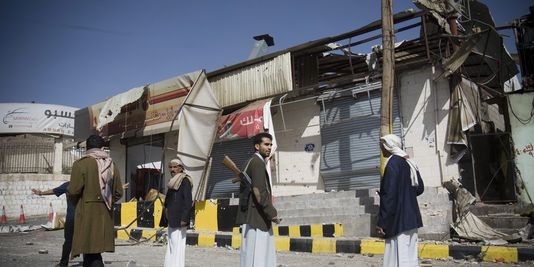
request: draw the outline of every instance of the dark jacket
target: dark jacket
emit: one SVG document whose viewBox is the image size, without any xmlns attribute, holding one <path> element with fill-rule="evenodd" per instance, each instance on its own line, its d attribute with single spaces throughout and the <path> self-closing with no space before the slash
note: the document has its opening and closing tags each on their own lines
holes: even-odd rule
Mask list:
<svg viewBox="0 0 534 267">
<path fill-rule="evenodd" d="M 188 179 L 184 178 L 179 187 L 178 190 L 168 189 L 166 195 L 164 205 L 166 209 L 166 214 L 168 221 L 168 226 L 174 228 L 181 227 L 181 221 L 186 222 L 189 226 L 190 218 L 190 214 L 192 207 L 192 186 Z"/>
<path fill-rule="evenodd" d="M 418 187 L 411 186 L 410 169 L 409 165 L 404 158 L 393 155 L 389 160 L 384 171 L 384 175 L 380 184 L 380 206 L 377 225 L 383 229 L 385 234 L 384 238 L 392 238 L 405 231 L 415 229 L 423 226 L 420 212 L 417 200 L 417 196 L 423 193 L 424 189 L 424 184 L 420 176 L 419 172 L 417 172 L 418 182 Z"/>
<path fill-rule="evenodd" d="M 245 223 L 250 225 L 263 231 L 268 231 L 272 225 L 271 219 L 277 216 L 277 212 L 272 203 L 271 188 L 265 162 L 255 153 L 250 160 L 246 172 L 250 177 L 252 181 L 252 186 L 258 188 L 260 193 L 260 199 L 257 201 L 251 189 L 250 194 L 248 200 L 248 207 L 245 211 L 239 210 L 236 221 L 239 224 Z M 241 184 L 241 188 L 245 185 Z"/>
<path fill-rule="evenodd" d="M 75 208 L 74 206 L 68 197 L 67 198 L 67 204 L 66 221 L 74 222 L 74 212 Z M 69 182 L 64 182 L 64 183 L 57 187 L 52 189 L 53 193 L 58 197 L 62 195 L 63 194 L 67 194 L 68 186 L 69 186 Z"/>
</svg>

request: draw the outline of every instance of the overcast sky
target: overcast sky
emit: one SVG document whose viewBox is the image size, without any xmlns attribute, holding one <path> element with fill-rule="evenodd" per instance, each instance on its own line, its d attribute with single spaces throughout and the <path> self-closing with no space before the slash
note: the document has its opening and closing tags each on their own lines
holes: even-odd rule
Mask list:
<svg viewBox="0 0 534 267">
<path fill-rule="evenodd" d="M 274 37 L 275 46 L 270 48 L 272 52 L 313 40 L 336 35 L 353 30 L 380 18 L 380 0 L 365 0 L 299 1 L 293 0 L 245 1 L 197 0 L 193 1 L 161 0 L 144 1 L 122 0 L 93 0 L 89 1 L 65 0 L 16 0 L 10 1 L 0 0 L 0 102 L 31 102 L 72 106 L 80 108 L 94 104 L 131 88 L 202 69 L 211 71 L 246 60 L 254 46 L 253 36 L 268 33 Z M 528 6 L 534 4 L 532 0 L 485 0 L 498 26 L 528 13 Z M 394 0 L 394 13 L 415 7 L 410 0 Z M 502 32 L 508 51 L 515 52 L 512 31 Z M 355 48 L 365 52 L 370 50 L 368 44 Z"/>
</svg>

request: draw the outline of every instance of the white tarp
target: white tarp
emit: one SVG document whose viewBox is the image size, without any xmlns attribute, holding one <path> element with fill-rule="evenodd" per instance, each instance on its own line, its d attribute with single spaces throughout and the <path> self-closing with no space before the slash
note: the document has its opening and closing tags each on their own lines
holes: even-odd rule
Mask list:
<svg viewBox="0 0 534 267">
<path fill-rule="evenodd" d="M 449 117 L 447 139 L 447 144 L 460 144 L 467 145 L 467 139 L 464 133 L 477 124 L 477 116 L 479 116 L 480 103 L 478 87 L 475 83 L 464 78 L 462 79 L 453 89 L 451 96 L 451 106 L 449 112 Z"/>
<path fill-rule="evenodd" d="M 43 133 L 58 134 L 72 136 L 74 135 L 74 121 L 75 111 L 79 109 L 77 108 L 67 106 L 46 104 L 24 103 L 0 103 L 0 117 L 2 118 L 2 122 L 0 125 L 0 133 Z"/>
<path fill-rule="evenodd" d="M 185 171 L 193 178 L 193 189 L 194 199 L 199 200 L 204 199 L 206 184 L 207 168 L 212 147 L 213 142 L 216 135 L 218 119 L 221 113 L 221 108 L 215 96 L 207 79 L 204 71 L 196 73 L 198 75 L 189 94 L 184 102 L 178 117 L 179 129 L 178 144 L 177 151 L 178 157 L 184 164 Z M 194 75 L 191 75 L 194 80 Z"/>
</svg>

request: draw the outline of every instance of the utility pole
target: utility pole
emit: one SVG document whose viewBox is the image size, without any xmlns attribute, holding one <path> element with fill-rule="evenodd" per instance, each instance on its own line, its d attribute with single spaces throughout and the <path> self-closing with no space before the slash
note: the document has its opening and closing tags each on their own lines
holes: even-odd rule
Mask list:
<svg viewBox="0 0 534 267">
<path fill-rule="evenodd" d="M 394 71 L 395 67 L 394 63 L 394 39 L 392 7 L 393 7 L 393 0 L 381 0 L 382 39 L 383 44 L 382 81 L 380 128 L 380 135 L 381 137 L 392 133 L 392 118 L 393 100 L 394 78 Z M 385 159 L 381 152 L 380 163 L 380 170 L 383 174 Z"/>
</svg>

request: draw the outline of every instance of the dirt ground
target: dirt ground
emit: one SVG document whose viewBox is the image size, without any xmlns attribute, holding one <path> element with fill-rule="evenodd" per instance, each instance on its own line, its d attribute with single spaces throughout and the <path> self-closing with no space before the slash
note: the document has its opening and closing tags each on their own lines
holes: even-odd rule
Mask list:
<svg viewBox="0 0 534 267">
<path fill-rule="evenodd" d="M 59 261 L 63 239 L 63 230 L 45 231 L 41 229 L 24 233 L 0 233 L 0 266 L 53 266 Z M 382 256 L 370 256 L 355 254 L 319 254 L 288 252 L 277 252 L 277 258 L 278 266 L 366 266 L 382 266 Z M 117 240 L 116 253 L 104 253 L 103 256 L 106 266 L 163 266 L 165 245 L 146 242 L 135 245 L 125 241 Z M 186 249 L 186 266 L 223 266 L 227 267 L 234 266 L 239 266 L 239 251 L 228 248 L 212 248 L 189 246 Z M 527 263 L 518 264 L 486 263 L 455 260 L 420 260 L 422 266 L 451 266 L 455 265 L 468 266 L 533 266 Z M 75 258 L 69 266 L 81 266 L 81 258 Z"/>
</svg>

